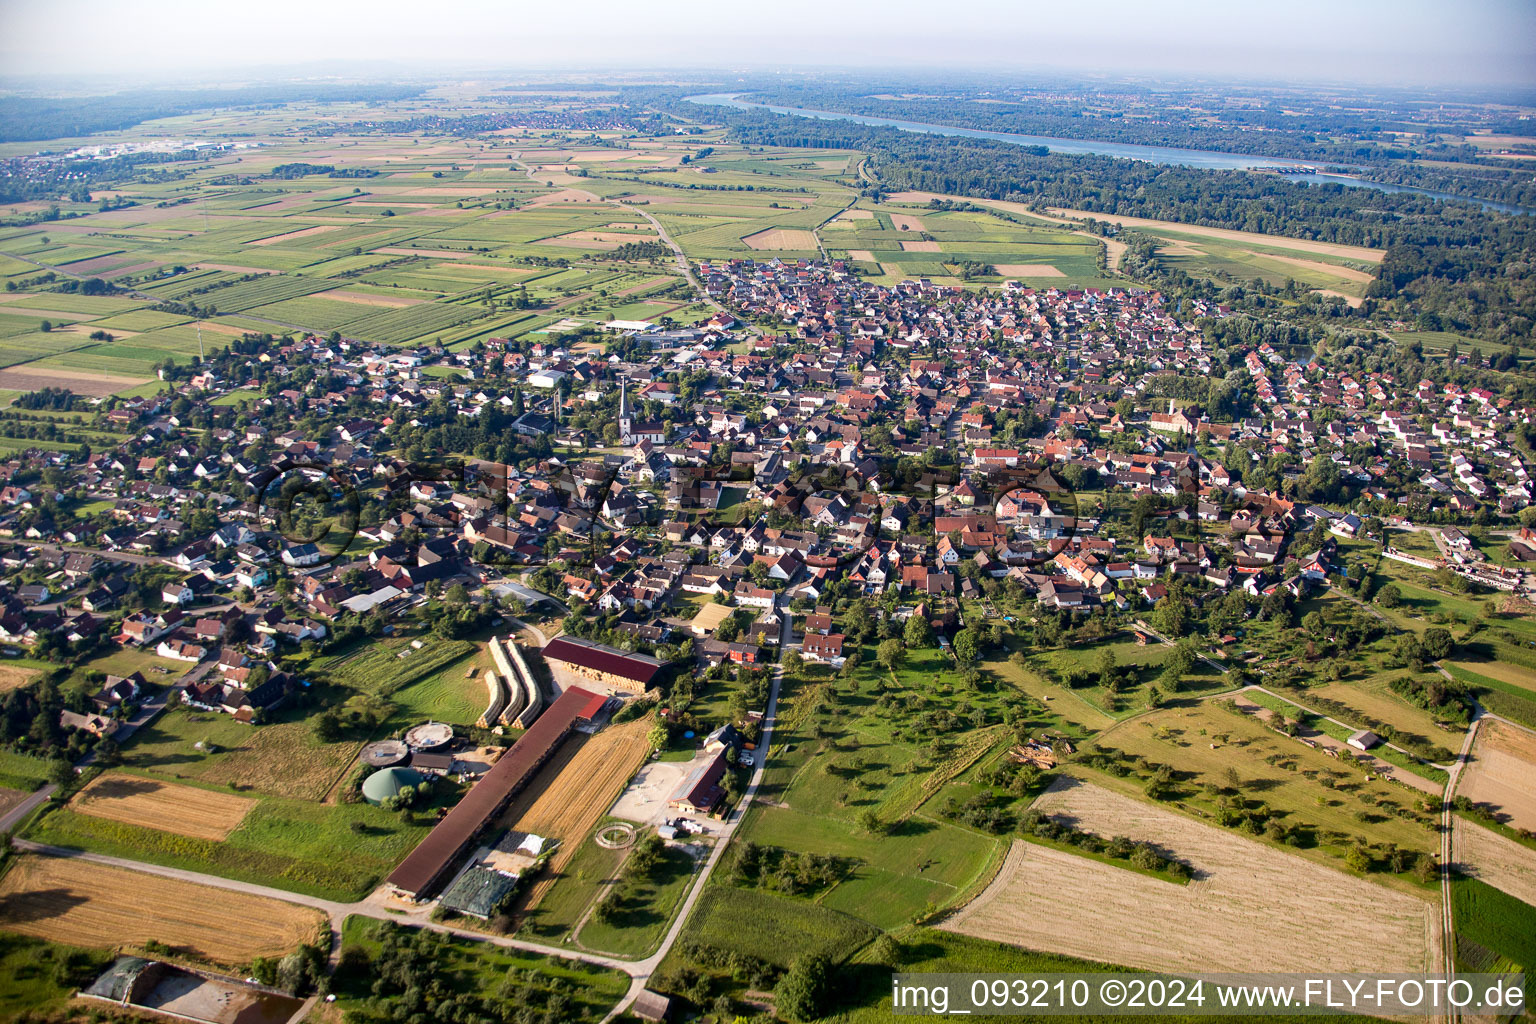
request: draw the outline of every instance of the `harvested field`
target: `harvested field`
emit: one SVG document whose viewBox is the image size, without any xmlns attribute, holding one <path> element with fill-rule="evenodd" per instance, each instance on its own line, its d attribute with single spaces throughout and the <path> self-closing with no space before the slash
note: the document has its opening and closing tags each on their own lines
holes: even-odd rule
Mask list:
<svg viewBox="0 0 1536 1024">
<path fill-rule="evenodd" d="M 158 941 L 207 961 L 244 967 L 256 956 L 280 957 L 302 943 L 315 941 L 326 924 L 323 913 L 311 908 L 75 859 L 24 856 L 0 882 L 0 928 L 68 945 L 113 949 Z"/>
<path fill-rule="evenodd" d="M 1463 795 L 1475 802 L 1486 804 L 1515 828 L 1536 829 L 1536 734 L 1500 721 L 1486 721 L 1480 728 L 1472 753 L 1472 760 L 1465 770 L 1458 785 L 1457 795 Z"/>
<path fill-rule="evenodd" d="M 994 264 L 999 275 L 1006 277 L 1064 277 L 1063 272 L 1051 264 Z"/>
<path fill-rule="evenodd" d="M 340 229 L 341 225 L 323 224 L 262 238 L 249 243 L 254 246 L 265 246 L 278 244 Z"/>
<path fill-rule="evenodd" d="M 113 268 L 121 267 L 133 262 L 133 257 L 120 254 L 92 258 L 62 265 L 61 269 L 73 274 L 85 276 L 100 275 Z"/>
<path fill-rule="evenodd" d="M 118 773 L 109 773 L 96 779 L 73 799 L 71 806 L 78 813 L 203 839 L 223 841 L 238 826 L 257 801 L 253 799 L 184 785 L 165 783 Z"/>
<path fill-rule="evenodd" d="M 853 210 L 847 210 L 839 214 L 835 219 L 851 221 L 873 219 L 874 215 L 871 210 L 855 209 Z"/>
<path fill-rule="evenodd" d="M 33 391 L 48 387 L 65 387 L 76 394 L 92 397 L 103 397 L 135 387 L 146 382 L 149 378 L 134 378 L 92 373 L 76 370 L 28 368 L 22 365 L 0 369 L 0 389 L 7 390 Z"/>
<path fill-rule="evenodd" d="M 797 229 L 771 228 L 743 237 L 742 241 L 751 248 L 761 250 L 775 249 L 794 250 L 814 250 L 818 248 L 816 235 L 812 231 Z"/>
<path fill-rule="evenodd" d="M 1454 819 L 1456 863 L 1468 875 L 1536 907 L 1536 850 L 1458 816 Z"/>
<path fill-rule="evenodd" d="M 909 240 L 902 240 L 900 244 L 903 251 L 912 252 L 941 252 L 940 245 L 937 241 Z"/>
<path fill-rule="evenodd" d="M 606 728 L 591 737 L 576 732 L 513 802 L 497 824 L 561 840 L 548 869 L 530 889 L 524 907 L 536 907 L 575 852 L 623 790 L 630 777 L 641 767 L 650 749 L 646 736 L 649 727 L 643 718 Z"/>
<path fill-rule="evenodd" d="M 250 332 L 245 329 L 230 325 L 216 323 L 209 321 L 203 320 L 187 326 L 200 327 L 204 332 L 233 337 L 240 337 Z"/>
<path fill-rule="evenodd" d="M 890 217 L 893 225 L 897 230 L 908 231 L 921 231 L 925 230 L 922 220 L 915 216 L 892 213 Z"/>
<path fill-rule="evenodd" d="M 1189 885 L 1180 885 L 1024 841 L 1015 842 L 999 875 L 985 892 L 941 927 L 955 932 L 1093 960 L 1163 971 L 1220 971 L 1421 972 L 1437 963 L 1440 913 L 1434 904 L 1310 862 L 1237 835 L 1077 780 L 1061 779 L 1036 802 L 1037 809 L 1073 819 L 1075 826 L 1104 836 L 1123 835 L 1153 843 L 1190 864 L 1197 874 Z M 1349 922 L 1349 942 L 1337 941 L 1342 922 Z"/>
<path fill-rule="evenodd" d="M 0 665 L 0 693 L 24 686 L 39 674 L 39 670 L 12 666 Z"/>
<path fill-rule="evenodd" d="M 868 250 L 848 250 L 848 258 L 852 260 L 864 262 L 877 262 L 873 253 Z"/>
<path fill-rule="evenodd" d="M 336 289 L 319 293 L 313 297 L 332 299 L 362 305 L 387 308 L 403 308 L 419 304 L 425 300 L 403 297 L 382 296 L 340 289 Z"/>
</svg>

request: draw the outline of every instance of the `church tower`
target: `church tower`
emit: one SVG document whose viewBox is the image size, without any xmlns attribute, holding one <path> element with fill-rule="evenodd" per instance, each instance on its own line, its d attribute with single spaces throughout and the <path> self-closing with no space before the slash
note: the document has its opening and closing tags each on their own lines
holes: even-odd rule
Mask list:
<svg viewBox="0 0 1536 1024">
<path fill-rule="evenodd" d="M 618 412 L 618 426 L 620 443 L 626 445 L 631 442 L 633 425 L 631 413 L 627 401 L 627 380 L 621 380 L 621 394 Z"/>
</svg>

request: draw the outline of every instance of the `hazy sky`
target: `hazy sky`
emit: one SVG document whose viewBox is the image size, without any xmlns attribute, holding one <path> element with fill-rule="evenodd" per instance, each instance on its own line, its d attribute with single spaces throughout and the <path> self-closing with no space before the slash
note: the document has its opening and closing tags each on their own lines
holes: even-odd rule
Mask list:
<svg viewBox="0 0 1536 1024">
<path fill-rule="evenodd" d="M 1107 73 L 1151 71 L 1195 75 L 1434 84 L 1536 85 L 1536 0 L 968 0 L 775 0 L 753 3 L 728 0 L 578 0 L 567 2 L 508 0 L 277 0 L 0 0 L 0 74 L 171 73 L 336 61 L 375 61 L 408 68 L 525 69 L 553 67 L 898 67 L 1042 70 L 1069 68 Z"/>
</svg>

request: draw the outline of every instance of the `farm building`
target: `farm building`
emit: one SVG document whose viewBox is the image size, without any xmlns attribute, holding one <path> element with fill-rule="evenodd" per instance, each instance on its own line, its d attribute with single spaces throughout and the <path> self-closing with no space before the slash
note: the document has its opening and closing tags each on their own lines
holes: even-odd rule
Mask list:
<svg viewBox="0 0 1536 1024">
<path fill-rule="evenodd" d="M 479 866 L 471 866 L 461 873 L 443 895 L 440 901 L 441 908 L 483 919 L 490 919 L 496 907 L 515 891 L 520 876 Z"/>
<path fill-rule="evenodd" d="M 1370 730 L 1360 730 L 1350 735 L 1346 741 L 1349 746 L 1361 751 L 1367 751 L 1381 742 L 1380 737 Z"/>
<path fill-rule="evenodd" d="M 441 883 L 450 868 L 487 824 L 504 809 L 515 794 L 523 788 L 578 724 L 586 724 L 603 703 L 595 693 L 574 687 L 565 691 L 494 765 L 389 876 L 387 881 L 401 893 L 416 900 Z"/>
<path fill-rule="evenodd" d="M 424 780 L 424 776 L 411 768 L 399 767 L 390 767 L 378 770 L 365 779 L 362 785 L 362 794 L 367 802 L 376 806 L 384 803 L 387 799 L 397 796 L 404 787 L 420 785 Z"/>
<path fill-rule="evenodd" d="M 725 792 L 720 782 L 728 767 L 723 748 L 707 761 L 692 770 L 675 792 L 669 801 L 669 806 L 675 809 L 704 814 L 711 812 L 724 796 Z"/>
<path fill-rule="evenodd" d="M 671 998 L 645 988 L 637 995 L 630 1008 L 632 1013 L 643 1020 L 655 1022 L 667 1021 L 672 1013 Z"/>
<path fill-rule="evenodd" d="M 542 652 L 555 680 L 563 687 L 578 686 L 594 688 L 609 696 L 630 696 L 642 693 L 651 686 L 664 667 L 662 662 L 654 658 L 625 651 L 576 637 L 559 636 L 545 646 Z"/>
</svg>

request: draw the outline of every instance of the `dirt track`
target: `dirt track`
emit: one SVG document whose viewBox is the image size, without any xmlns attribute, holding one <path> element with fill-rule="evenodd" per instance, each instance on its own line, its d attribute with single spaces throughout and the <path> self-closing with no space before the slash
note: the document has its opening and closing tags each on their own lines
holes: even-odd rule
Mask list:
<svg viewBox="0 0 1536 1024">
<path fill-rule="evenodd" d="M 155 940 L 208 961 L 244 967 L 256 956 L 281 956 L 303 942 L 316 940 L 326 920 L 320 911 L 283 902 L 77 860 L 51 857 L 23 856 L 0 883 L 0 927 L 10 931 L 76 946 L 113 949 Z"/>
<path fill-rule="evenodd" d="M 1075 818 L 1078 828 L 1153 842 L 1195 867 L 1197 879 L 1185 886 L 1018 840 L 999 875 L 984 893 L 941 928 L 1042 950 L 1153 970 L 1362 972 L 1420 972 L 1439 962 L 1438 906 L 1274 849 L 1263 844 L 1090 784 L 1058 782 L 1034 805 L 1042 810 Z"/>
</svg>

